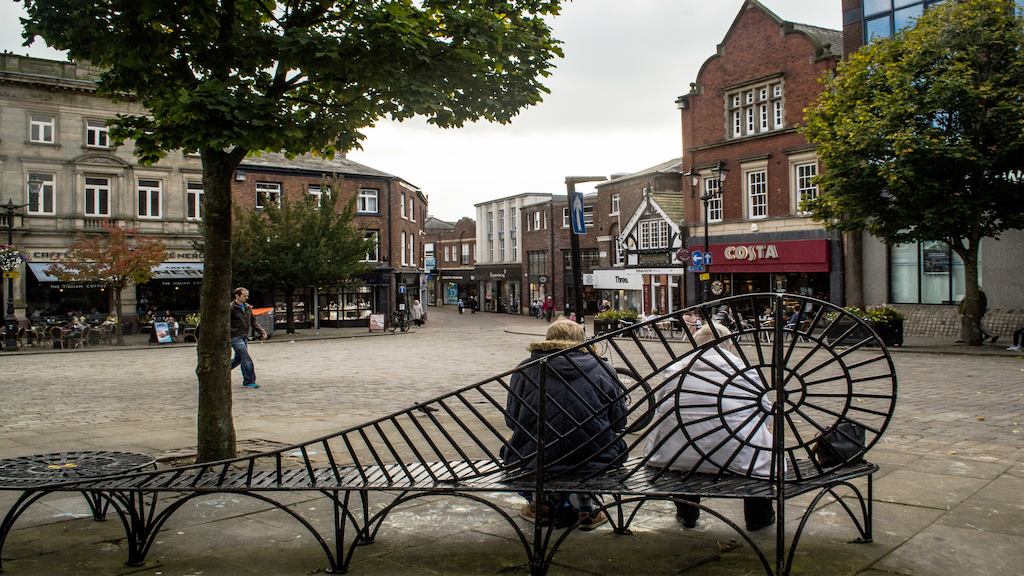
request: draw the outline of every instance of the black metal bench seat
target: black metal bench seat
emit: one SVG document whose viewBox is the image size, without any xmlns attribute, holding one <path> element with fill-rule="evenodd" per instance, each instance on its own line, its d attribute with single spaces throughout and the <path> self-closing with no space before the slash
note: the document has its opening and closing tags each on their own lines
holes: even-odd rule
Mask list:
<svg viewBox="0 0 1024 576">
<path fill-rule="evenodd" d="M 0 477 L 0 490 L 20 490 L 25 494 L 0 525 L 0 548 L 23 509 L 46 493 L 74 491 L 97 495 L 117 513 L 127 532 L 129 565 L 142 565 L 161 528 L 185 502 L 202 495 L 221 492 L 241 494 L 276 505 L 309 530 L 325 554 L 330 572 L 346 572 L 359 545 L 373 542 L 392 509 L 426 494 L 465 498 L 487 506 L 504 519 L 522 544 L 531 575 L 545 574 L 556 552 L 574 529 L 552 538 L 553 527 L 538 520 L 528 529 L 488 493 L 532 493 L 535 501 L 572 492 L 597 496 L 615 532 L 625 534 L 645 502 L 671 500 L 689 505 L 683 498 L 772 498 L 776 503 L 774 562 L 736 522 L 713 509 L 714 501 L 702 501 L 698 507 L 726 523 L 751 548 L 766 574 L 789 574 L 799 539 L 818 504 L 834 502 L 848 514 L 861 542 L 872 541 L 872 478 L 878 467 L 860 458 L 877 442 L 890 422 L 896 399 L 896 377 L 889 353 L 868 325 L 832 304 L 795 295 L 753 294 L 711 302 L 646 323 L 652 337 L 640 339 L 634 325 L 367 423 L 286 448 L 228 461 L 94 478 L 63 479 Z M 570 414 L 549 391 L 565 379 L 546 365 L 557 355 L 578 367 L 581 353 L 605 360 L 601 366 L 620 382 L 620 391 L 583 415 L 572 411 L 573 426 L 552 425 L 551 416 Z M 663 321 L 694 311 L 708 318 L 723 305 L 755 321 L 734 333 L 715 333 L 711 341 L 699 344 L 688 331 L 680 341 L 662 332 Z M 615 422 L 615 441 L 626 444 L 626 457 L 596 469 L 586 464 L 605 447 L 593 441 L 570 446 L 568 438 L 620 401 L 628 406 L 626 422 Z M 842 421 L 855 424 L 864 432 L 863 451 L 845 461 L 822 465 L 814 456 L 819 438 Z M 325 532 L 275 498 L 276 493 L 313 490 L 327 496 L 334 505 L 333 525 Z M 664 444 L 666 429 L 700 460 L 691 470 L 673 471 L 651 465 L 651 447 Z M 787 535 L 786 500 L 813 493 L 795 530 Z M 507 401 L 511 396 L 544 425 L 527 430 L 509 415 Z M 781 310 L 796 300 L 808 319 L 799 328 L 785 327 Z M 540 448 L 522 454 L 509 442 L 512 431 L 527 435 Z M 757 457 L 771 458 L 770 473 L 754 472 Z M 762 324 L 755 320 L 766 307 L 775 313 L 774 322 Z M 696 405 L 706 415 L 689 421 L 683 415 Z M 737 465 L 741 454 L 755 454 L 746 469 Z M 752 430 L 772 430 L 767 445 Z M 560 446 L 562 456 L 550 461 L 547 449 Z"/>
</svg>

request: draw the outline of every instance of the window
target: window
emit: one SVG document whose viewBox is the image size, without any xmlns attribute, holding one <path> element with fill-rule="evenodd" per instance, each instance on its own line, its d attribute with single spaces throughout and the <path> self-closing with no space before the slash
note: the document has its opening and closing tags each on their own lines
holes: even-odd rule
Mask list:
<svg viewBox="0 0 1024 576">
<path fill-rule="evenodd" d="M 952 304 L 961 300 L 966 292 L 963 261 L 942 241 L 924 241 L 919 243 L 896 245 L 890 246 L 890 300 L 895 303 Z M 982 269 L 979 255 L 979 274 Z"/>
<path fill-rule="evenodd" d="M 780 78 L 760 84 L 741 88 L 727 94 L 726 101 L 728 112 L 728 117 L 731 118 L 729 138 L 736 138 L 755 135 L 783 128 L 784 122 L 783 93 L 783 86 Z"/>
<path fill-rule="evenodd" d="M 594 221 L 593 206 L 584 205 L 584 223 L 587 228 L 591 227 Z M 569 207 L 563 207 L 563 228 L 568 228 L 570 225 Z"/>
<path fill-rule="evenodd" d="M 669 242 L 670 228 L 668 222 L 659 219 L 639 222 L 640 240 L 639 250 L 665 249 L 669 247 Z"/>
<path fill-rule="evenodd" d="M 28 210 L 29 214 L 50 215 L 55 214 L 55 178 L 54 174 L 37 173 L 29 173 L 29 181 L 37 180 L 41 182 L 38 192 L 33 195 L 30 185 L 27 184 Z"/>
<path fill-rule="evenodd" d="M 704 194 L 712 197 L 707 202 L 706 213 L 708 222 L 720 222 L 723 220 L 722 197 L 719 192 L 720 188 L 720 182 L 714 178 L 704 178 Z"/>
<path fill-rule="evenodd" d="M 30 117 L 30 141 L 34 143 L 47 143 L 51 144 L 55 142 L 54 138 L 55 134 L 55 117 L 48 115 L 31 114 Z"/>
<path fill-rule="evenodd" d="M 547 252 L 543 251 L 532 251 L 527 254 L 527 259 L 528 263 L 527 268 L 528 274 L 532 276 L 538 276 L 547 274 L 547 264 L 546 260 Z"/>
<path fill-rule="evenodd" d="M 408 233 L 409 251 L 409 262 L 412 267 L 416 265 L 415 236 L 413 233 Z"/>
<path fill-rule="evenodd" d="M 409 200 L 409 216 L 410 220 L 414 222 L 416 221 L 415 214 L 415 201 L 414 196 L 410 193 Z"/>
<path fill-rule="evenodd" d="M 406 208 L 406 198 L 405 193 L 400 193 L 400 215 L 402 219 L 407 219 Z"/>
<path fill-rule="evenodd" d="M 461 264 L 466 265 L 470 264 L 470 244 L 465 243 L 461 245 L 462 256 L 461 254 Z"/>
<path fill-rule="evenodd" d="M 864 0 L 863 9 L 864 18 L 863 25 L 865 42 L 869 42 L 876 38 L 889 38 L 903 29 L 913 26 L 916 20 L 923 12 L 927 8 L 943 0 Z"/>
<path fill-rule="evenodd" d="M 766 170 L 755 170 L 747 173 L 748 218 L 753 219 L 763 218 L 767 217 L 767 202 L 768 198 L 766 176 Z"/>
<path fill-rule="evenodd" d="M 109 148 L 109 135 L 105 120 L 86 120 L 86 146 L 90 147 Z"/>
<path fill-rule="evenodd" d="M 160 180 L 141 179 L 138 182 L 138 216 L 141 218 L 160 218 L 161 214 L 161 184 Z"/>
<path fill-rule="evenodd" d="M 610 202 L 610 215 L 618 215 L 620 212 L 620 194 L 612 194 Z"/>
<path fill-rule="evenodd" d="M 110 195 L 110 180 L 107 178 L 91 178 L 87 177 L 85 180 L 85 188 L 84 192 L 85 200 L 85 216 L 110 216 L 110 207 L 109 203 Z"/>
<path fill-rule="evenodd" d="M 450 262 L 451 259 L 450 254 L 450 250 L 451 246 L 447 245 L 446 245 L 444 250 L 444 254 L 443 261 L 446 262 Z"/>
<path fill-rule="evenodd" d="M 407 250 L 406 239 L 406 234 L 403 230 L 400 234 L 401 254 L 401 263 L 403 266 L 408 264 Z"/>
<path fill-rule="evenodd" d="M 361 261 L 366 262 L 379 262 L 379 231 L 375 230 L 366 230 L 364 233 L 364 238 L 368 240 L 372 240 L 373 244 L 369 251 L 366 253 L 365 258 Z"/>
<path fill-rule="evenodd" d="M 186 200 L 187 204 L 186 213 L 186 218 L 190 220 L 201 220 L 204 215 L 203 199 L 204 195 L 203 183 L 200 181 L 189 181 L 186 186 L 187 190 L 187 195 Z"/>
<path fill-rule="evenodd" d="M 811 162 L 813 163 L 799 164 L 795 166 L 796 200 L 796 210 L 797 214 L 807 214 L 802 207 L 805 201 L 817 199 L 818 193 L 818 187 L 813 181 L 817 174 L 817 162 Z"/>
<path fill-rule="evenodd" d="M 260 209 L 264 208 L 272 202 L 280 205 L 281 195 L 281 185 L 277 183 L 270 183 L 256 182 L 256 208 Z"/>
<path fill-rule="evenodd" d="M 362 213 L 371 213 L 375 214 L 379 212 L 378 203 L 378 190 L 374 189 L 360 189 L 357 202 L 357 212 Z"/>
<path fill-rule="evenodd" d="M 581 274 L 589 274 L 600 265 L 598 249 L 582 249 L 580 253 L 581 259 Z M 571 250 L 563 250 L 563 266 L 566 271 L 571 271 L 572 267 Z"/>
<path fill-rule="evenodd" d="M 317 207 L 321 205 L 322 196 L 323 192 L 319 185 L 312 185 L 308 186 L 308 196 L 315 198 Z"/>
<path fill-rule="evenodd" d="M 541 230 L 541 212 L 536 210 L 533 214 L 534 230 Z"/>
</svg>

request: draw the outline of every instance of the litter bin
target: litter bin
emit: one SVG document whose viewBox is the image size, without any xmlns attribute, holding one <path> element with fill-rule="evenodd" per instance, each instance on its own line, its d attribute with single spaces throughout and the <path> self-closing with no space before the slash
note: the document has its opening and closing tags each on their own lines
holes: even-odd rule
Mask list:
<svg viewBox="0 0 1024 576">
<path fill-rule="evenodd" d="M 255 308 L 252 310 L 255 323 L 265 330 L 269 339 L 273 336 L 275 320 L 274 311 L 274 307 L 269 307 L 265 308 Z"/>
</svg>

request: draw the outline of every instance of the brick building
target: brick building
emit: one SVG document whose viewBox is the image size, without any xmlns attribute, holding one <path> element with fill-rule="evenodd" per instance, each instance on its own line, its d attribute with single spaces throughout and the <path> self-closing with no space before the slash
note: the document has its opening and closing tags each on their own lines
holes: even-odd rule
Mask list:
<svg viewBox="0 0 1024 576">
<path fill-rule="evenodd" d="M 282 195 L 295 199 L 325 193 L 325 186 L 340 184 L 338 208 L 355 199 L 355 225 L 365 231 L 366 236 L 377 240 L 377 247 L 367 255 L 365 260 L 373 269 L 357 281 L 338 286 L 323 286 L 315 293 L 312 287 L 297 291 L 293 315 L 298 326 L 311 326 L 318 318 L 320 326 L 367 326 L 370 313 L 389 313 L 404 306 L 407 310 L 415 298 L 425 302 L 427 294 L 424 266 L 424 224 L 427 218 L 427 198 L 419 189 L 398 177 L 352 161 L 342 156 L 328 159 L 306 155 L 290 159 L 279 153 L 265 153 L 246 158 L 236 171 L 232 188 L 234 204 L 243 209 L 259 209 L 267 203 L 278 201 Z M 286 321 L 282 295 L 253 285 L 251 300 L 255 306 L 276 306 L 277 323 Z"/>
<path fill-rule="evenodd" d="M 821 89 L 817 79 L 837 66 L 844 37 L 840 31 L 784 21 L 756 0 L 745 1 L 717 50 L 701 67 L 689 93 L 677 98 L 682 124 L 685 212 L 692 231 L 688 244 L 690 251 L 703 250 L 703 223 L 707 218 L 711 259 L 709 288 L 712 296 L 781 290 L 822 296 L 837 302 L 843 302 L 843 246 L 839 235 L 827 232 L 799 210 L 800 201 L 818 194 L 813 179 L 820 169 L 815 151 L 797 131 L 805 107 L 814 102 Z M 704 290 L 689 282 L 688 301 L 694 303 Z"/>
<path fill-rule="evenodd" d="M 431 278 L 430 296 L 427 301 L 432 305 L 456 305 L 461 298 L 465 303 L 471 297 L 478 298 L 475 272 L 476 254 L 476 223 L 472 218 L 464 217 L 453 223 L 428 216 L 424 229 L 426 234 L 424 240 L 425 248 L 428 252 L 427 261 Z"/>
<path fill-rule="evenodd" d="M 850 277 L 858 280 L 853 290 L 862 291 L 864 304 L 894 303 L 908 316 L 904 329 L 911 334 L 951 337 L 958 337 L 960 324 L 957 304 L 964 294 L 964 267 L 960 259 L 944 242 L 937 240 L 900 245 L 890 245 L 866 233 L 861 235 L 849 235 L 850 245 L 857 254 Z M 988 300 L 989 311 L 982 323 L 989 332 L 1006 335 L 1024 323 L 1024 294 L 1018 287 L 1022 269 L 1019 247 L 1024 243 L 1024 230 L 1010 230 L 998 240 L 983 238 L 979 258 L 979 277 Z M 939 2 L 931 0 L 842 0 L 844 52 L 852 53 L 875 37 L 886 38 L 907 27 L 930 6 Z M 1024 2 L 1018 0 L 1018 13 Z"/>
</svg>

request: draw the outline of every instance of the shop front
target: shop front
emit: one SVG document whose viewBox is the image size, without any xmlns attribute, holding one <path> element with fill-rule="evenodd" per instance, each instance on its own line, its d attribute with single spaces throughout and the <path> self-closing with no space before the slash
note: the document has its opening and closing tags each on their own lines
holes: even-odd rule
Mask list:
<svg viewBox="0 0 1024 576">
<path fill-rule="evenodd" d="M 311 302 L 310 309 L 316 307 L 320 327 L 368 327 L 370 314 L 385 313 L 390 287 L 388 280 L 388 273 L 378 271 L 362 275 L 352 282 L 328 287 L 321 287 L 317 290 L 315 307 Z"/>
<path fill-rule="evenodd" d="M 505 312 L 519 315 L 521 309 L 522 295 L 522 265 L 509 265 L 477 266 L 475 274 L 478 280 L 479 292 L 483 297 L 479 302 L 481 310 L 493 312 Z"/>
<path fill-rule="evenodd" d="M 395 281 L 394 310 L 399 311 L 411 311 L 413 300 L 418 300 L 422 303 L 426 296 L 426 275 L 418 273 L 396 272 L 394 276 Z"/>
<path fill-rule="evenodd" d="M 713 298 L 760 292 L 787 292 L 811 296 L 834 302 L 842 302 L 842 277 L 841 266 L 832 264 L 841 262 L 839 242 L 828 239 L 772 240 L 760 240 L 738 239 L 734 241 L 714 243 L 708 247 L 713 261 L 709 267 L 710 277 L 709 296 Z M 690 245 L 690 251 L 703 250 L 703 245 Z M 693 283 L 695 291 L 702 291 L 702 285 L 699 281 Z M 691 293 L 694 302 L 699 301 L 700 293 Z"/>
<path fill-rule="evenodd" d="M 589 274 L 584 274 L 584 285 L 591 287 L 596 291 L 599 301 L 608 300 L 613 310 L 627 310 L 639 313 L 643 310 L 643 300 L 644 280 L 643 275 L 629 269 L 598 269 Z"/>
<path fill-rule="evenodd" d="M 26 265 L 31 273 L 26 275 L 25 281 L 26 297 L 26 314 L 31 315 L 38 311 L 40 316 L 66 316 L 70 311 L 80 314 L 107 313 L 111 310 L 112 302 L 111 294 L 102 283 L 82 281 L 62 281 L 46 272 L 51 263 L 45 262 L 31 262 Z"/>
<path fill-rule="evenodd" d="M 199 310 L 201 288 L 203 276 L 203 262 L 164 262 L 154 268 L 151 279 L 147 282 L 136 286 L 135 291 L 136 311 L 141 315 L 148 311 L 161 314 L 166 311 L 170 311 L 180 317 Z"/>
<path fill-rule="evenodd" d="M 438 277 L 440 289 L 440 303 L 444 305 L 456 305 L 461 298 L 466 303 L 470 296 L 476 296 L 477 292 L 476 281 L 476 277 L 473 271 L 440 270 Z"/>
</svg>

